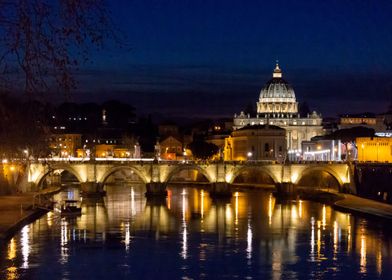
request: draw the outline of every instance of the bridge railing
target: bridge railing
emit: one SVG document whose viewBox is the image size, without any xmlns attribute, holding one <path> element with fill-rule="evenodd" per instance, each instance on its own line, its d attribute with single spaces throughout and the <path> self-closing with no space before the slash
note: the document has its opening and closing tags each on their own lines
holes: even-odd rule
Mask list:
<svg viewBox="0 0 392 280">
<path fill-rule="evenodd" d="M 130 163 L 141 164 L 150 163 L 172 165 L 178 165 L 182 164 L 191 165 L 199 164 L 199 165 L 223 163 L 237 165 L 237 164 L 244 165 L 250 165 L 248 166 L 257 165 L 292 164 L 304 164 L 308 165 L 315 164 L 347 164 L 347 161 L 287 161 L 284 163 L 274 160 L 254 160 L 234 161 L 212 160 L 159 160 L 152 158 L 114 158 L 110 157 L 100 158 L 92 158 L 68 157 L 64 158 L 54 157 L 52 158 L 40 158 L 36 160 L 31 160 L 30 162 L 48 163 L 52 162 L 73 163 L 115 163 L 113 162 L 122 163 Z"/>
</svg>

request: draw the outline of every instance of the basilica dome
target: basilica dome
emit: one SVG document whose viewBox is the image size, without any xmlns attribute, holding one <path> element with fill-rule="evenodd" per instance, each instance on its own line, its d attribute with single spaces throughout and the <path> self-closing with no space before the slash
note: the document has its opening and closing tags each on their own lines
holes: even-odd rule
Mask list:
<svg viewBox="0 0 392 280">
<path fill-rule="evenodd" d="M 272 79 L 267 82 L 263 88 L 260 93 L 259 101 L 257 104 L 257 113 L 288 114 L 298 114 L 298 104 L 296 101 L 295 93 L 293 89 L 288 82 L 285 81 L 282 77 L 282 72 L 277 63 L 274 70 Z"/>
</svg>

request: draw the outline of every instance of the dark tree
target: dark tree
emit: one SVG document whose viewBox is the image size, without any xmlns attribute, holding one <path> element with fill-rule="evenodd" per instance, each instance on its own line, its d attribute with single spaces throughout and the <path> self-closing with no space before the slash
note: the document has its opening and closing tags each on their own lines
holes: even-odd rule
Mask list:
<svg viewBox="0 0 392 280">
<path fill-rule="evenodd" d="M 326 139 L 341 140 L 342 144 L 344 144 L 346 148 L 347 151 L 348 149 L 348 144 L 350 143 L 354 145 L 355 145 L 355 142 L 356 138 L 361 137 L 373 137 L 375 134 L 375 130 L 370 128 L 368 128 L 361 126 L 356 126 L 358 127 L 354 127 L 346 129 L 341 129 L 336 131 L 329 135 L 324 136 L 323 138 Z M 346 155 L 346 160 L 348 157 L 346 153 Z"/>
<path fill-rule="evenodd" d="M 81 63 L 88 60 L 88 51 L 92 46 L 101 47 L 106 38 L 115 38 L 104 0 L 0 0 L 0 68 L 5 73 L 17 73 L 23 76 L 23 90 L 28 93 L 40 93 L 56 85 L 67 92 L 75 87 L 75 80 L 71 72 Z M 1 74 L 2 79 L 6 76 Z"/>
<path fill-rule="evenodd" d="M 354 127 L 346 129 L 341 129 L 336 131 L 331 134 L 324 137 L 324 138 L 328 139 L 341 140 L 343 144 L 344 143 L 354 142 L 356 138 L 361 137 L 372 137 L 376 134 L 375 133 L 374 129 L 368 128 L 361 126 L 356 126 L 358 127 Z"/>
<path fill-rule="evenodd" d="M 140 144 L 141 148 L 144 153 L 153 153 L 154 151 L 154 147 L 157 141 L 158 133 L 158 129 L 156 125 L 152 122 L 152 119 L 150 115 L 146 118 L 139 118 L 139 119 L 136 124 L 135 123 L 131 130 L 133 135 L 137 136 L 139 144 Z"/>
<path fill-rule="evenodd" d="M 212 143 L 209 143 L 202 140 L 196 140 L 191 143 L 190 143 L 188 147 L 192 152 L 193 156 L 198 159 L 208 159 L 219 152 L 219 147 Z"/>
<path fill-rule="evenodd" d="M 105 111 L 107 116 L 107 120 L 106 120 L 109 126 L 113 128 L 127 128 L 127 126 L 135 121 L 135 108 L 128 104 L 115 100 L 111 100 L 102 104 L 103 111 L 104 109 Z"/>
<path fill-rule="evenodd" d="M 36 101 L 25 102 L 21 102 L 15 98 L 5 95 L 0 95 L 0 156 L 9 157 L 18 157 L 23 156 L 24 149 L 28 149 L 30 155 L 39 156 L 46 155 L 48 150 L 46 140 L 50 132 L 45 121 L 50 106 Z"/>
</svg>

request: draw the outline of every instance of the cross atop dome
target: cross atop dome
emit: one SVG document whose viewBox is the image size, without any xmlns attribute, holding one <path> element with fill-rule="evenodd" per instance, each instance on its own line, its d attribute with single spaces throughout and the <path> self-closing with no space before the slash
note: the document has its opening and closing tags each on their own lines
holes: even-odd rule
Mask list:
<svg viewBox="0 0 392 280">
<path fill-rule="evenodd" d="M 282 72 L 280 68 L 279 67 L 279 62 L 277 59 L 276 64 L 276 66 L 273 72 L 273 78 L 282 78 Z"/>
</svg>

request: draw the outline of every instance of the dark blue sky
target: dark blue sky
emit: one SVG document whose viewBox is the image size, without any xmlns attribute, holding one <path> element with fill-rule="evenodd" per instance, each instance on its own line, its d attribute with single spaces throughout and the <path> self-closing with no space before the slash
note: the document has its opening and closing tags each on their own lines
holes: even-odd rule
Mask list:
<svg viewBox="0 0 392 280">
<path fill-rule="evenodd" d="M 241 110 L 248 103 L 257 101 L 260 89 L 270 77 L 276 59 L 279 59 L 285 77 L 294 87 L 298 101 L 307 101 L 311 107 L 326 115 L 333 115 L 337 113 L 368 111 L 381 112 L 386 110 L 392 93 L 392 1 L 373 0 L 291 1 L 201 1 L 179 0 L 175 1 L 125 0 L 110 1 L 110 8 L 115 22 L 126 37 L 130 50 L 107 49 L 93 54 L 93 63 L 86 66 L 80 74 L 80 100 L 119 98 L 132 103 L 142 112 L 155 111 L 179 114 L 231 115 Z"/>
</svg>

